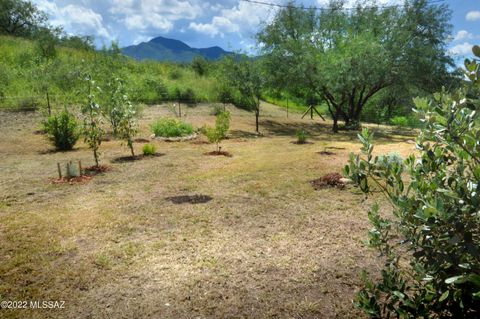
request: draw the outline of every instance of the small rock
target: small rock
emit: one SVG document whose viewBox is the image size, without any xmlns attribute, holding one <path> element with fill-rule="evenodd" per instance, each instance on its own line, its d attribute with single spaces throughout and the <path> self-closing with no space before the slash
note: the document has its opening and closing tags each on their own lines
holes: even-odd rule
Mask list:
<svg viewBox="0 0 480 319">
<path fill-rule="evenodd" d="M 353 181 L 351 179 L 347 178 L 341 178 L 339 181 L 344 184 L 353 184 Z"/>
</svg>

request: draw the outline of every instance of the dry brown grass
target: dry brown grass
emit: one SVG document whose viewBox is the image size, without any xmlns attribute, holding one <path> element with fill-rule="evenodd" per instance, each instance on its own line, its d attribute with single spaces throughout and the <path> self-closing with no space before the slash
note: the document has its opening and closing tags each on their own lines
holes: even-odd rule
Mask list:
<svg viewBox="0 0 480 319">
<path fill-rule="evenodd" d="M 114 159 L 128 154 L 128 150 L 115 140 L 102 143 L 102 163 L 110 165 L 112 170 L 85 183 L 56 185 L 49 182 L 56 174 L 56 163 L 80 160 L 86 166 L 93 163 L 92 155 L 82 142 L 71 152 L 49 152 L 50 147 L 43 136 L 33 133 L 38 129 L 39 115 L 2 113 L 0 123 L 0 261 L 0 300 L 65 300 L 65 310 L 0 310 L 1 318 L 351 318 L 362 316 L 351 304 L 360 284 L 359 273 L 363 268 L 375 272 L 380 265 L 375 255 L 362 244 L 369 225 L 365 213 L 369 205 L 357 191 L 331 188 L 315 191 L 308 182 L 329 172 L 340 172 L 351 152 L 360 149 L 354 133 L 330 134 L 330 125 L 301 119 L 295 114 L 288 120 L 280 109 L 265 104 L 261 125 L 263 136 L 254 137 L 254 115 L 238 110 L 233 111 L 231 138 L 223 142 L 223 150 L 233 153 L 233 157 L 205 156 L 214 146 L 196 142 L 154 142 L 163 156 L 122 163 L 111 163 Z M 380 127 L 379 152 L 397 151 L 404 155 L 411 153 L 414 145 L 404 142 L 412 137 L 390 136 Z M 198 126 L 215 121 L 205 105 L 187 110 L 187 120 Z M 149 137 L 148 125 L 153 119 L 170 112 L 164 107 L 150 107 L 145 110 L 140 138 Z M 172 196 L 206 194 L 214 199 L 205 203 L 176 205 L 167 199 Z M 312 144 L 294 145 L 295 131 L 302 127 L 310 131 Z M 317 154 L 326 148 L 333 153 L 328 156 Z M 141 144 L 136 144 L 137 153 L 141 153 Z"/>
</svg>

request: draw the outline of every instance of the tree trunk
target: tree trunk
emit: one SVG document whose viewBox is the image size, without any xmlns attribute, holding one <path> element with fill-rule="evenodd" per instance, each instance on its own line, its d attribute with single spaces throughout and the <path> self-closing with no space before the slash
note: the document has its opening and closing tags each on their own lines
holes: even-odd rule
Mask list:
<svg viewBox="0 0 480 319">
<path fill-rule="evenodd" d="M 93 151 L 94 153 L 94 157 L 97 168 L 99 165 L 98 155 L 97 150 L 95 147 Z"/>
<path fill-rule="evenodd" d="M 335 114 L 335 116 L 333 116 L 333 128 L 332 126 L 333 133 L 338 133 L 338 118 Z"/>
<path fill-rule="evenodd" d="M 257 106 L 255 111 L 256 123 L 256 133 L 259 133 L 259 123 L 260 107 L 260 99 L 258 98 L 257 102 Z"/>
<path fill-rule="evenodd" d="M 133 158 L 135 157 L 133 145 L 133 143 L 130 139 L 128 142 L 128 145 L 130 149 L 132 157 Z"/>
</svg>

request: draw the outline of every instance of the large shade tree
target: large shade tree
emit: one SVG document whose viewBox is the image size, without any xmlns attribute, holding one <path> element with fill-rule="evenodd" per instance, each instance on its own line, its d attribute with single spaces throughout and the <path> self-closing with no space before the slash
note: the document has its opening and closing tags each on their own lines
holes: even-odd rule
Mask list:
<svg viewBox="0 0 480 319">
<path fill-rule="evenodd" d="M 449 24 L 450 10 L 444 4 L 434 5 L 425 0 L 406 0 L 403 6 L 382 6 L 373 1 L 361 1 L 352 9 L 346 9 L 343 1 L 331 1 L 328 7 L 323 10 L 301 8 L 292 3 L 278 11 L 272 22 L 268 24 L 258 33 L 257 37 L 263 51 L 263 61 L 269 76 L 268 84 L 274 88 L 289 91 L 297 95 L 309 96 L 316 95 L 326 102 L 334 122 L 333 130 L 338 132 L 338 120 L 344 120 L 346 127 L 354 128 L 358 127 L 361 113 L 368 101 L 379 92 L 392 86 L 415 85 L 428 92 L 433 92 L 443 83 L 448 75 L 448 65 L 453 63 L 445 52 L 446 41 L 451 28 Z"/>
<path fill-rule="evenodd" d="M 47 20 L 47 15 L 41 11 L 30 1 L 14 0 L 0 0 L 0 34 L 4 34 L 14 36 L 30 37 L 36 34 L 45 24 Z"/>
</svg>

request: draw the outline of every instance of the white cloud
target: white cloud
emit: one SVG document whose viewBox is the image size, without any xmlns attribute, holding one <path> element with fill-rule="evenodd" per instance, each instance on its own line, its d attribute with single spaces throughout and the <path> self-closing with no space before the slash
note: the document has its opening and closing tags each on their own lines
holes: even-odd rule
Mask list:
<svg viewBox="0 0 480 319">
<path fill-rule="evenodd" d="M 273 16 L 274 8 L 269 7 L 246 2 L 239 2 L 237 5 L 231 8 L 224 8 L 220 10 L 219 14 L 213 17 L 209 23 L 197 23 L 193 22 L 189 24 L 189 29 L 193 30 L 200 33 L 206 34 L 212 37 L 219 35 L 222 37 L 227 33 L 238 33 L 240 37 L 253 35 L 257 31 L 262 22 L 268 22 Z"/>
<path fill-rule="evenodd" d="M 475 21 L 480 20 L 480 11 L 471 11 L 467 13 L 466 18 L 467 21 Z"/>
<path fill-rule="evenodd" d="M 461 56 L 470 55 L 472 54 L 472 50 L 473 44 L 471 44 L 468 42 L 464 42 L 464 43 L 456 45 L 452 47 L 448 50 L 449 54 L 453 55 L 454 56 Z"/>
<path fill-rule="evenodd" d="M 154 29 L 155 32 L 169 32 L 174 26 L 174 22 L 181 19 L 192 20 L 202 13 L 202 8 L 198 5 L 191 1 L 171 0 L 142 0 L 138 1 L 126 0 L 111 0 L 111 8 L 109 11 L 119 22 L 124 23 L 128 30 L 144 31 Z"/>
<path fill-rule="evenodd" d="M 224 36 L 225 32 L 239 32 L 239 26 L 233 23 L 228 19 L 224 17 L 220 16 L 214 16 L 211 23 L 204 24 L 202 23 L 196 23 L 194 22 L 190 23 L 189 28 L 199 33 L 207 34 L 212 37 L 219 35 L 222 37 Z"/>
<path fill-rule="evenodd" d="M 37 0 L 36 3 L 39 9 L 47 13 L 50 17 L 50 23 L 56 26 L 63 26 L 66 32 L 84 35 L 94 35 L 111 41 L 113 38 L 110 31 L 104 25 L 102 15 L 89 8 L 75 4 L 70 4 L 60 8 L 56 3 L 45 0 Z"/>
<path fill-rule="evenodd" d="M 459 41 L 471 39 L 475 38 L 475 36 L 469 32 L 465 30 L 462 30 L 458 31 L 453 40 L 454 41 Z"/>
</svg>

